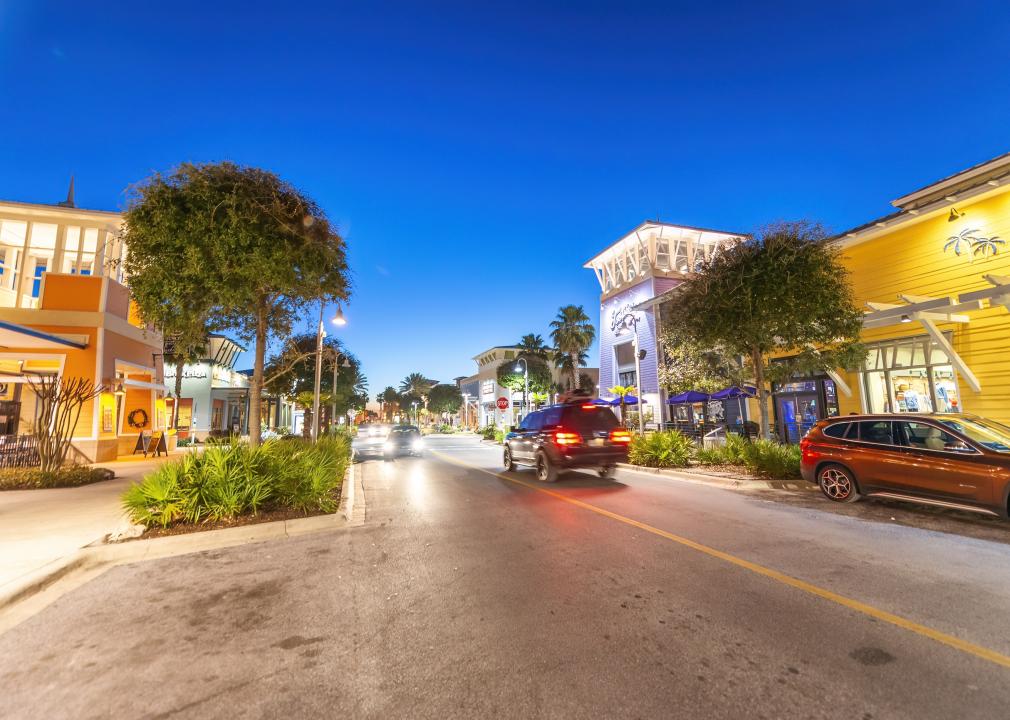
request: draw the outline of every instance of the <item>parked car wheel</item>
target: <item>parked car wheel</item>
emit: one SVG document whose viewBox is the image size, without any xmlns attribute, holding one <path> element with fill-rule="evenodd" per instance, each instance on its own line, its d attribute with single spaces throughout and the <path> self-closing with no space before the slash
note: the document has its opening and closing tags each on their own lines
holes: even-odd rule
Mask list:
<svg viewBox="0 0 1010 720">
<path fill-rule="evenodd" d="M 608 466 L 604 466 L 598 469 L 598 474 L 600 478 L 607 479 L 611 478 L 613 475 L 615 470 L 615 466 L 610 465 Z"/>
<path fill-rule="evenodd" d="M 515 470 L 516 466 L 513 460 L 510 448 L 506 445 L 504 450 L 503 463 L 505 471 L 509 471 L 510 472 Z"/>
<path fill-rule="evenodd" d="M 817 473 L 818 484 L 823 494 L 829 499 L 836 502 L 849 503 L 857 501 L 860 497 L 855 479 L 851 471 L 841 465 L 831 464 L 822 467 Z"/>
<path fill-rule="evenodd" d="M 543 451 L 537 454 L 536 469 L 538 479 L 543 482 L 554 483 L 557 479 L 558 473 L 556 468 L 549 458 Z"/>
</svg>

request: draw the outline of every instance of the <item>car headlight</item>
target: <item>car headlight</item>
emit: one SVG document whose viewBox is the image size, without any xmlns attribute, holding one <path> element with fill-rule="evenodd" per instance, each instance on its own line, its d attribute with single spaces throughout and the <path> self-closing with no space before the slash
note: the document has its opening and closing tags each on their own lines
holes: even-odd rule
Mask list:
<svg viewBox="0 0 1010 720">
<path fill-rule="evenodd" d="M 386 441 L 383 445 L 383 449 L 387 451 L 391 451 L 396 448 L 395 447 L 393 443 L 389 441 Z"/>
<path fill-rule="evenodd" d="M 422 440 L 420 439 L 415 439 L 412 443 L 412 449 L 416 450 L 420 450 L 423 446 Z"/>
</svg>

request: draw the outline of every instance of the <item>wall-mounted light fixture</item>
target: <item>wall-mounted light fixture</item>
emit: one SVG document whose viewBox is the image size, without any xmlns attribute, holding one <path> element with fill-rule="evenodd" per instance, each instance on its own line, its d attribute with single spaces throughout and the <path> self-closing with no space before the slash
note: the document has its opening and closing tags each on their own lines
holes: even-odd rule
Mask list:
<svg viewBox="0 0 1010 720">
<path fill-rule="evenodd" d="M 964 216 L 964 213 L 958 211 L 952 207 L 948 218 L 948 222 L 953 222 L 960 218 Z"/>
<path fill-rule="evenodd" d="M 900 320 L 901 323 L 910 323 L 911 319 L 909 315 L 907 314 L 902 314 Z"/>
<path fill-rule="evenodd" d="M 126 393 L 122 382 L 117 382 L 114 388 L 114 394 L 118 396 L 124 396 Z"/>
</svg>

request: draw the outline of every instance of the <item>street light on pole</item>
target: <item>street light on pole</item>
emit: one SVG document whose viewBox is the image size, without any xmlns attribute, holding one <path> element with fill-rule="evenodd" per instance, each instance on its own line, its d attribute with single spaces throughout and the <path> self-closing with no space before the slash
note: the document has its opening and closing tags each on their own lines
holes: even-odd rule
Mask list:
<svg viewBox="0 0 1010 720">
<path fill-rule="evenodd" d="M 642 352 L 639 346 L 639 336 L 637 328 L 638 319 L 632 313 L 625 318 L 629 320 L 634 333 L 635 364 L 636 372 L 636 380 L 638 395 L 638 408 L 640 432 L 643 436 L 645 432 L 643 400 L 643 393 L 640 361 L 641 361 Z"/>
<path fill-rule="evenodd" d="M 519 371 L 520 368 L 519 363 L 523 363 L 524 379 L 523 413 L 524 418 L 528 413 L 528 396 L 529 392 L 528 377 L 528 363 L 526 359 L 527 358 L 519 357 L 514 370 Z"/>
<path fill-rule="evenodd" d="M 323 318 L 325 304 L 321 300 L 317 333 L 313 403 L 311 437 L 313 441 L 318 440 L 320 424 L 319 420 L 321 387 L 322 356 L 323 340 L 326 335 Z M 337 313 L 332 320 L 334 325 L 341 326 L 347 324 L 341 309 L 338 305 Z"/>
<path fill-rule="evenodd" d="M 331 421 L 335 423 L 337 410 L 337 396 L 336 394 L 338 378 L 338 371 L 339 367 L 348 368 L 352 367 L 347 357 L 341 353 L 335 353 L 334 358 L 332 392 Z M 343 364 L 339 363 L 339 357 L 343 357 Z"/>
<path fill-rule="evenodd" d="M 414 412 L 414 420 L 415 420 L 414 424 L 419 426 L 418 416 L 417 412 L 418 404 L 418 402 L 413 400 L 412 405 Z"/>
</svg>

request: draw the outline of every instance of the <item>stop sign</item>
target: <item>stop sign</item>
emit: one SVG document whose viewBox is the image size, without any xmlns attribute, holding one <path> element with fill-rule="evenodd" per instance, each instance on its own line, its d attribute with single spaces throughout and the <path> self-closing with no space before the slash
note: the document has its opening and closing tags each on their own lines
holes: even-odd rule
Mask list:
<svg viewBox="0 0 1010 720">
<path fill-rule="evenodd" d="M 509 402 L 508 398 L 504 397 L 499 397 L 497 400 L 497 405 L 498 409 L 502 410 L 506 410 L 509 406 Z"/>
</svg>

